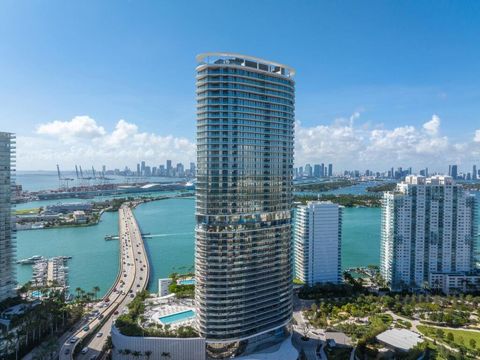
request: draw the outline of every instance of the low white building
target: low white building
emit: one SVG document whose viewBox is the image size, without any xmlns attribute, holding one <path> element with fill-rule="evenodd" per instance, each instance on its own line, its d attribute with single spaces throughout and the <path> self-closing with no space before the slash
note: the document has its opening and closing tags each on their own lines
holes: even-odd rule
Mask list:
<svg viewBox="0 0 480 360">
<path fill-rule="evenodd" d="M 458 293 L 464 293 L 470 291 L 478 291 L 480 288 L 480 274 L 458 273 L 441 273 L 436 272 L 430 273 L 429 280 L 430 288 L 440 290 L 447 295 Z"/>
<path fill-rule="evenodd" d="M 172 281 L 170 278 L 162 278 L 158 280 L 158 296 L 161 297 L 168 295 L 170 294 L 169 289 L 168 289 Z"/>
<path fill-rule="evenodd" d="M 78 210 L 73 212 L 73 216 L 75 223 L 79 224 L 83 224 L 87 222 L 87 217 L 84 211 L 82 210 Z"/>
<path fill-rule="evenodd" d="M 298 207 L 296 212 L 294 240 L 295 276 L 307 285 L 311 286 L 317 283 L 332 283 L 337 284 L 342 281 L 341 270 L 341 250 L 342 228 L 342 211 L 339 205 L 330 202 L 314 201 Z"/>
<path fill-rule="evenodd" d="M 423 342 L 420 335 L 416 333 L 406 329 L 391 329 L 383 332 L 376 336 L 376 338 L 379 342 L 392 349 L 397 350 L 404 351 L 408 351 L 414 347 L 418 344 Z"/>
</svg>

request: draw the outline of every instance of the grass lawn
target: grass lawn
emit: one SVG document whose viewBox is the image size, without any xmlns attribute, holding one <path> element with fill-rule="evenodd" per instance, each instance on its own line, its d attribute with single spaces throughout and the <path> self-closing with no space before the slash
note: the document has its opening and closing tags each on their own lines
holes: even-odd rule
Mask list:
<svg viewBox="0 0 480 360">
<path fill-rule="evenodd" d="M 454 336 L 453 344 L 458 345 L 462 345 L 471 350 L 477 349 L 480 345 L 480 332 L 458 330 L 442 329 L 444 333 L 442 340 L 447 343 L 448 343 L 447 337 L 449 332 Z M 416 326 L 423 334 L 428 336 L 432 338 L 439 339 L 438 333 L 437 332 L 439 328 L 431 327 L 422 325 Z M 475 340 L 476 346 L 472 347 L 470 343 L 471 339 Z M 463 344 L 461 343 L 463 338 Z"/>
<path fill-rule="evenodd" d="M 32 209 L 27 209 L 17 210 L 15 211 L 16 215 L 27 215 L 38 214 L 40 210 L 40 208 L 30 208 Z"/>
</svg>

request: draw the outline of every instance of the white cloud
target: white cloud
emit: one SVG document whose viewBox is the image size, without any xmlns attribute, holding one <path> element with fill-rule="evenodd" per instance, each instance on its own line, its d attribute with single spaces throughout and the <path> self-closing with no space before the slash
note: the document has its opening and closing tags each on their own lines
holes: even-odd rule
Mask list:
<svg viewBox="0 0 480 360">
<path fill-rule="evenodd" d="M 336 169 L 363 169 L 382 170 L 395 166 L 411 166 L 417 169 L 427 166 L 433 170 L 444 171 L 449 162 L 469 166 L 480 157 L 480 128 L 476 131 L 474 137 L 468 143 L 453 142 L 446 136 L 441 135 L 441 119 L 436 115 L 419 127 L 408 125 L 387 129 L 381 124 L 361 121 L 361 114 L 357 112 L 348 117 L 336 119 L 330 123 L 306 127 L 300 122 L 295 123 L 295 166 L 319 163 L 333 163 Z M 93 165 L 97 167 L 103 164 L 122 168 L 126 165 L 133 167 L 142 159 L 153 165 L 159 165 L 169 159 L 187 164 L 195 159 L 195 144 L 188 138 L 144 132 L 134 123 L 123 120 L 119 120 L 112 130 L 107 130 L 93 119 L 87 116 L 78 116 L 69 121 L 55 121 L 38 125 L 36 136 L 17 136 L 17 163 L 19 169 L 54 169 L 57 162 L 64 168 L 73 168 L 74 164 L 83 164 L 87 167 Z"/>
<path fill-rule="evenodd" d="M 423 128 L 424 128 L 426 132 L 432 135 L 437 135 L 440 127 L 440 119 L 437 115 L 433 115 L 431 120 L 423 124 Z"/>
<path fill-rule="evenodd" d="M 380 125 L 374 126 L 368 123 L 362 124 L 354 124 L 353 118 L 357 123 L 360 117 L 357 113 L 346 119 L 338 119 L 327 125 L 320 125 L 312 127 L 303 127 L 300 122 L 296 125 L 296 141 L 295 162 L 297 166 L 307 163 L 333 163 L 337 169 L 368 169 L 383 170 L 395 166 L 411 166 L 417 169 L 427 166 L 442 172 L 448 163 L 468 164 L 474 161 L 475 152 L 472 143 L 453 143 L 445 136 L 440 136 L 441 119 L 437 115 L 433 115 L 431 119 L 423 124 L 420 128 L 409 125 L 388 129 Z M 476 135 L 476 141 L 480 141 L 480 129 Z"/>
<path fill-rule="evenodd" d="M 474 138 L 474 142 L 476 142 L 480 143 L 480 129 L 479 129 L 477 130 L 476 130 Z"/>
<path fill-rule="evenodd" d="M 69 121 L 55 121 L 39 125 L 36 132 L 37 136 L 17 136 L 17 164 L 19 169 L 54 169 L 57 162 L 64 168 L 72 168 L 76 164 L 83 164 L 87 167 L 93 165 L 98 167 L 104 164 L 110 167 L 122 168 L 126 165 L 134 168 L 136 163 L 143 160 L 153 166 L 157 166 L 163 163 L 168 159 L 186 164 L 195 159 L 195 145 L 189 139 L 170 135 L 164 136 L 153 133 L 142 132 L 136 124 L 121 120 L 117 122 L 111 133 L 93 119 L 87 116 L 78 116 Z"/>
<path fill-rule="evenodd" d="M 77 116 L 69 121 L 55 121 L 39 125 L 37 129 L 37 134 L 57 137 L 63 140 L 68 140 L 76 138 L 87 138 L 103 136 L 106 132 L 102 126 L 97 125 L 96 121 L 88 116 Z"/>
<path fill-rule="evenodd" d="M 300 122 L 296 123 L 295 131 L 296 145 L 296 163 L 313 163 L 324 162 L 328 159 L 332 159 L 348 161 L 352 153 L 360 151 L 362 147 L 363 139 L 363 130 L 354 127 L 352 119 L 345 121 L 345 119 L 339 119 L 331 125 L 320 125 L 313 127 L 306 128 L 302 126 Z"/>
</svg>

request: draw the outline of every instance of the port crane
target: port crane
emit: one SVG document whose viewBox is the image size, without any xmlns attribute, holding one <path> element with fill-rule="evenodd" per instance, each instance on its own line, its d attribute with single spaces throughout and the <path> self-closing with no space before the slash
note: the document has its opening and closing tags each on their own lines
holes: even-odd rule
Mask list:
<svg viewBox="0 0 480 360">
<path fill-rule="evenodd" d="M 82 185 L 85 186 L 89 186 L 92 179 L 95 182 L 99 180 L 101 180 L 103 184 L 104 183 L 113 179 L 111 179 L 105 176 L 105 171 L 99 172 L 96 171 L 93 165 L 92 164 L 91 171 L 91 175 L 86 171 L 84 176 L 84 173 L 81 165 L 75 165 L 75 167 L 76 175 L 77 179 L 82 180 Z"/>
<path fill-rule="evenodd" d="M 94 167 L 92 165 L 93 178 L 95 179 L 102 180 L 103 185 L 104 184 L 108 181 L 113 180 L 105 176 L 105 171 L 103 170 L 100 172 L 99 173 L 95 171 Z"/>
<path fill-rule="evenodd" d="M 70 181 L 74 181 L 74 178 L 62 177 L 61 172 L 59 166 L 59 164 L 57 164 L 56 167 L 57 167 L 57 171 L 58 177 L 60 184 L 60 188 L 64 188 L 68 189 L 68 185 Z"/>
</svg>

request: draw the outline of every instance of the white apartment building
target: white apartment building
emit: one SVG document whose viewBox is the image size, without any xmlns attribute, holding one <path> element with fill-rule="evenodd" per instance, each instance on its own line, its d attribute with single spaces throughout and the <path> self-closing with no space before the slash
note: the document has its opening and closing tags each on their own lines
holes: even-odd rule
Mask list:
<svg viewBox="0 0 480 360">
<path fill-rule="evenodd" d="M 14 295 L 14 288 L 16 284 L 15 265 L 15 254 L 16 250 L 14 232 L 14 225 L 12 213 L 12 195 L 15 143 L 15 136 L 10 133 L 0 132 L 0 301 Z"/>
<path fill-rule="evenodd" d="M 315 201 L 297 207 L 295 222 L 294 245 L 295 271 L 295 276 L 304 283 L 310 286 L 320 283 L 332 283 L 337 284 L 342 281 L 341 270 L 341 249 L 342 227 L 342 212 L 339 205 L 328 202 Z"/>
<path fill-rule="evenodd" d="M 440 290 L 447 295 L 460 293 L 464 293 L 468 291 L 478 291 L 480 288 L 480 274 L 471 273 L 433 273 L 433 272 L 429 274 L 429 280 L 430 288 Z"/>
<path fill-rule="evenodd" d="M 472 272 L 474 265 L 475 205 L 475 198 L 467 192 L 449 176 L 436 176 L 428 178 L 421 176 L 410 175 L 402 182 L 398 184 L 395 191 L 385 192 L 383 196 L 382 209 L 381 252 L 381 273 L 392 289 L 397 290 L 404 288 L 419 288 L 428 283 L 430 273 L 463 273 Z"/>
</svg>

